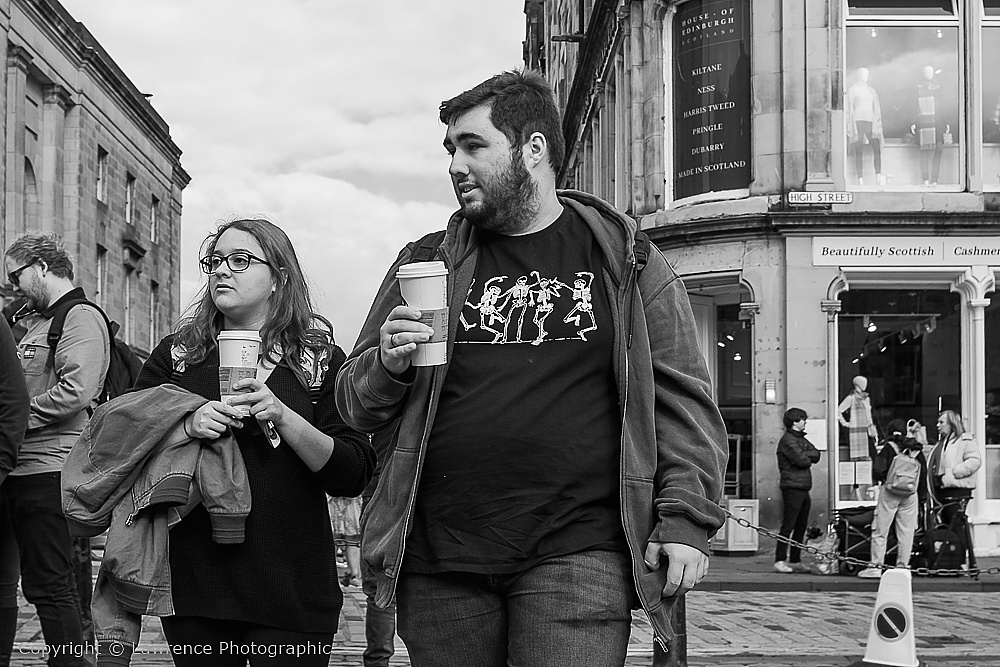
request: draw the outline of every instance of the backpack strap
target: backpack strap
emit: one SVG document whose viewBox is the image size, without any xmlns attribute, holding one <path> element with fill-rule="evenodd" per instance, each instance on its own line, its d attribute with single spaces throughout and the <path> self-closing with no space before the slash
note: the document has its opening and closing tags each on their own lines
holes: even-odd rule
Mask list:
<svg viewBox="0 0 1000 667">
<path fill-rule="evenodd" d="M 105 321 L 109 334 L 111 345 L 115 344 L 114 340 L 118 327 L 110 321 L 104 311 L 96 304 L 86 299 L 73 299 L 62 304 L 53 314 L 46 339 L 49 349 L 47 365 L 54 368 L 55 353 L 57 345 L 62 336 L 66 317 L 71 309 L 75 306 L 85 304 L 91 306 L 99 312 Z"/>
<path fill-rule="evenodd" d="M 411 255 L 411 261 L 416 262 L 420 262 L 431 261 L 438 248 L 442 243 L 446 233 L 445 229 L 427 234 L 417 241 L 414 249 Z"/>
<path fill-rule="evenodd" d="M 636 262 L 636 268 L 637 274 L 640 274 L 648 262 L 651 246 L 651 241 L 648 235 L 641 230 L 637 229 L 635 233 L 633 250 Z"/>
</svg>

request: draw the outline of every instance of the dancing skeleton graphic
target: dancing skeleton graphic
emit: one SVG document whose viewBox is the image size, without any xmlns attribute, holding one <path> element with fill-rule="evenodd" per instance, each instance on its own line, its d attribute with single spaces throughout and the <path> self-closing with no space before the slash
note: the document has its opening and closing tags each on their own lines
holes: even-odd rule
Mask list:
<svg viewBox="0 0 1000 667">
<path fill-rule="evenodd" d="M 535 314 L 533 320 L 538 330 L 538 334 L 531 344 L 536 346 L 542 343 L 548 333 L 544 328 L 545 319 L 550 315 L 554 307 L 552 301 L 552 297 L 558 297 L 560 288 L 569 288 L 569 286 L 563 283 L 556 278 L 544 278 L 536 271 L 532 271 L 532 275 L 535 277 L 537 290 L 529 291 L 529 300 L 535 307 Z"/>
<path fill-rule="evenodd" d="M 590 320 L 591 326 L 580 330 L 576 333 L 582 340 L 586 341 L 586 333 L 597 329 L 596 320 L 593 313 L 591 286 L 595 275 L 589 272 L 576 272 L 577 278 L 574 282 L 572 296 L 577 302 L 569 313 L 563 319 L 564 324 L 572 321 L 575 326 L 580 326 L 581 318 L 585 314 Z M 587 279 L 583 280 L 585 275 Z"/>
<path fill-rule="evenodd" d="M 499 287 L 490 283 L 503 280 L 508 276 L 498 276 L 488 279 L 484 285 L 484 290 L 478 304 L 473 304 L 466 301 L 466 305 L 480 312 L 480 327 L 494 334 L 494 339 L 490 343 L 498 343 L 503 336 L 503 331 L 491 327 L 498 320 L 506 324 L 507 320 L 499 311 L 507 304 L 506 300 L 499 307 L 496 305 L 502 295 Z M 468 330 L 475 326 L 465 323 L 463 318 L 464 327 Z"/>
<path fill-rule="evenodd" d="M 505 299 L 504 306 L 508 301 L 512 304 L 504 325 L 503 336 L 503 343 L 509 342 L 508 326 L 513 319 L 515 310 L 520 309 L 520 314 L 517 322 L 516 341 L 521 343 L 521 336 L 525 311 L 528 306 L 531 295 L 530 287 L 527 284 L 527 276 L 520 276 L 512 287 L 501 295 Z"/>
</svg>

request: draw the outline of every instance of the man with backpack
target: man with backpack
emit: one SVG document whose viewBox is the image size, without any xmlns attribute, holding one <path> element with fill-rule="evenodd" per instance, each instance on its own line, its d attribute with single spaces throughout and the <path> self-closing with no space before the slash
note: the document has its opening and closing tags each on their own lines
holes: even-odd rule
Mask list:
<svg viewBox="0 0 1000 667">
<path fill-rule="evenodd" d="M 360 431 L 376 432 L 400 420 L 380 480 L 362 520 L 362 552 L 377 581 L 376 603 L 384 607 L 396 596 L 398 630 L 414 667 L 519 664 L 621 666 L 625 661 L 634 602 L 642 603 L 661 645 L 671 639 L 670 619 L 681 596 L 705 577 L 710 538 L 725 520 L 719 503 L 728 445 L 685 287 L 658 249 L 637 237 L 636 221 L 592 195 L 555 189 L 564 151 L 561 120 L 550 87 L 537 72 L 504 72 L 440 105 L 453 188 L 460 206 L 431 256 L 419 258 L 420 242 L 407 245 L 387 273 L 354 350 L 337 375 L 337 404 L 345 420 Z M 432 334 L 418 310 L 402 305 L 397 268 L 418 259 L 443 261 L 448 269 L 447 363 L 443 366 L 413 366 L 414 351 Z M 479 318 L 485 304 L 498 318 Z"/>
<path fill-rule="evenodd" d="M 4 259 L 6 274 L 12 286 L 25 297 L 27 310 L 33 312 L 20 321 L 26 330 L 17 347 L 30 398 L 28 427 L 16 465 L 0 489 L 0 664 L 11 653 L 16 625 L 16 589 L 19 576 L 26 599 L 36 607 L 52 666 L 87 665 L 81 612 L 90 612 L 80 607 L 76 581 L 77 555 L 61 506 L 60 475 L 62 464 L 100 400 L 111 355 L 111 334 L 105 315 L 92 304 L 77 304 L 66 311 L 61 334 L 50 348 L 49 335 L 53 319 L 69 302 L 85 298 L 84 291 L 73 284 L 73 262 L 58 234 L 32 232 L 19 237 L 7 248 Z M 91 587 L 89 567 L 79 587 L 88 593 Z M 89 544 L 85 546 L 89 566 Z"/>
<path fill-rule="evenodd" d="M 873 522 L 871 542 L 871 565 L 857 573 L 860 578 L 879 578 L 882 574 L 889 530 L 895 521 L 897 542 L 896 567 L 908 567 L 921 504 L 926 494 L 926 466 L 921 443 L 913 437 L 906 437 L 907 425 L 900 419 L 894 419 L 888 424 L 886 441 L 873 460 L 872 475 L 874 482 L 879 485 L 878 499 Z"/>
</svg>

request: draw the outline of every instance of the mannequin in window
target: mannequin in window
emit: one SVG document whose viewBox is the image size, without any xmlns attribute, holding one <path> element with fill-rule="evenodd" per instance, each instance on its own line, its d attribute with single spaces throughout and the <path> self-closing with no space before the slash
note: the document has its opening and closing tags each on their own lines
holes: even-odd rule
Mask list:
<svg viewBox="0 0 1000 667">
<path fill-rule="evenodd" d="M 920 152 L 921 177 L 924 185 L 937 185 L 942 154 L 943 131 L 938 127 L 937 96 L 940 91 L 940 84 L 935 81 L 936 69 L 929 65 L 922 68 L 922 79 L 917 86 L 917 123 L 911 126 L 911 130 L 917 136 Z"/>
<path fill-rule="evenodd" d="M 853 391 L 845 397 L 838 407 L 837 412 L 837 417 L 841 426 L 848 429 L 848 438 L 850 450 L 850 459 L 855 461 L 875 458 L 876 451 L 874 444 L 878 436 L 877 429 L 873 421 L 871 403 L 867 391 L 868 379 L 863 376 L 854 376 L 853 381 Z M 844 413 L 849 411 L 849 418 L 844 418 Z"/>
<path fill-rule="evenodd" d="M 881 169 L 881 144 L 884 139 L 880 106 L 877 91 L 868 84 L 870 73 L 868 68 L 862 67 L 856 71 L 858 81 L 849 88 L 847 93 L 848 139 L 853 148 L 856 171 L 859 184 L 863 185 L 863 154 L 865 145 L 870 145 L 872 149 L 876 184 L 885 185 L 885 179 Z"/>
</svg>

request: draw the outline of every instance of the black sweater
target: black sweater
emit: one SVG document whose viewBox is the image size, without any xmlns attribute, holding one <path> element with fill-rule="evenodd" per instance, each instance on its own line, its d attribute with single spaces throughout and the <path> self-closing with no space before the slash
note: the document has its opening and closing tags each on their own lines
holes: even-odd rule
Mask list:
<svg viewBox="0 0 1000 667">
<path fill-rule="evenodd" d="M 246 467 L 252 498 L 244 542 L 235 546 L 213 543 L 208 512 L 200 505 L 170 531 L 169 540 L 173 598 L 176 614 L 245 621 L 266 626 L 308 632 L 336 632 L 343 599 L 338 582 L 334 543 L 325 496 L 357 496 L 373 474 L 375 458 L 367 437 L 344 424 L 335 405 L 334 388 L 336 373 L 346 356 L 336 347 L 325 380 L 310 402 L 310 393 L 287 367 L 279 363 L 265 383 L 282 403 L 335 440 L 335 448 L 328 463 L 318 472 L 312 472 L 285 442 L 273 449 L 253 418 L 234 433 Z M 187 366 L 183 373 L 173 370 L 170 354 L 172 335 L 160 342 L 142 369 L 135 390 L 170 382 L 211 400 L 220 400 L 217 347 L 201 363 Z"/>
</svg>

